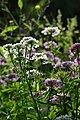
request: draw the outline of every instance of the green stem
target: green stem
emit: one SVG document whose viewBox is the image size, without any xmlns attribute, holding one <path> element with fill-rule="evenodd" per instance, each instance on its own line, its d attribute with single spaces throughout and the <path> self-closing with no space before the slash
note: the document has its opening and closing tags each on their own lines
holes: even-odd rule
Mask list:
<svg viewBox="0 0 80 120">
<path fill-rule="evenodd" d="M 31 87 L 29 82 L 28 79 L 26 79 L 29 90 L 33 101 L 35 106 L 35 110 L 37 111 L 38 116 L 38 120 L 42 120 L 40 118 L 40 114 L 38 110 L 37 103 L 37 102 L 34 98 L 33 94 L 32 93 Z"/>
<path fill-rule="evenodd" d="M 78 101 L 79 93 L 78 92 L 79 84 L 77 82 L 76 87 L 76 120 L 77 120 L 78 108 Z"/>
<path fill-rule="evenodd" d="M 78 92 L 79 88 L 79 83 L 77 83 L 76 86 L 76 120 L 79 118 L 77 118 L 78 110 L 78 104 L 79 94 L 79 90 Z M 77 50 L 77 56 L 78 54 L 77 59 L 79 67 L 78 68 L 78 79 L 80 79 L 80 71 L 79 58 L 79 50 Z"/>
</svg>

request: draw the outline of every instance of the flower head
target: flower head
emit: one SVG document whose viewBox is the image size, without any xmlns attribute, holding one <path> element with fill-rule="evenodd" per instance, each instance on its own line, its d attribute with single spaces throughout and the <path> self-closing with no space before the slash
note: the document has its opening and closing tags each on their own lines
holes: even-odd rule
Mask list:
<svg viewBox="0 0 80 120">
<path fill-rule="evenodd" d="M 6 83 L 4 80 L 0 79 L 0 82 L 5 88 L 7 84 Z"/>
<path fill-rule="evenodd" d="M 56 57 L 54 57 L 54 61 L 55 65 L 54 63 L 53 68 L 56 68 L 60 66 L 61 65 L 60 58 Z"/>
<path fill-rule="evenodd" d="M 12 44 L 7 44 L 3 46 L 3 51 L 5 51 L 11 48 L 12 46 Z"/>
<path fill-rule="evenodd" d="M 54 60 L 54 56 L 51 52 L 47 52 L 46 54 L 48 58 L 49 61 L 53 62 Z"/>
<path fill-rule="evenodd" d="M 70 67 L 74 65 L 74 62 L 70 61 L 65 61 L 61 63 L 61 67 L 63 68 Z"/>
<path fill-rule="evenodd" d="M 41 31 L 42 34 L 47 35 L 52 35 L 52 37 L 53 37 L 57 36 L 60 32 L 61 31 L 57 28 L 59 27 L 46 27 L 45 29 Z"/>
<path fill-rule="evenodd" d="M 0 55 L 0 66 L 1 66 L 8 62 L 5 58 Z"/>
<path fill-rule="evenodd" d="M 75 53 L 80 52 L 80 43 L 76 43 L 72 45 L 69 50 L 69 54 L 72 56 L 74 56 Z"/>
<path fill-rule="evenodd" d="M 36 53 L 32 56 L 31 60 L 36 60 L 34 61 L 42 60 L 46 60 L 44 61 L 48 60 L 48 58 L 46 54 L 44 53 Z"/>
<path fill-rule="evenodd" d="M 47 41 L 49 42 L 46 42 L 42 45 L 47 49 L 49 49 L 51 47 L 57 48 L 58 46 L 56 42 L 52 41 Z"/>
<path fill-rule="evenodd" d="M 16 74 L 8 74 L 4 76 L 5 81 L 6 80 L 15 81 L 19 79 L 18 75 Z"/>
<path fill-rule="evenodd" d="M 27 47 L 27 50 L 30 50 L 34 48 L 34 49 L 40 46 L 38 44 L 39 41 L 32 37 L 23 37 L 21 41 L 20 40 L 21 45 L 22 43 L 24 47 Z"/>
<path fill-rule="evenodd" d="M 44 85 L 50 88 L 56 88 L 60 89 L 62 86 L 62 84 L 60 80 L 55 79 L 51 78 L 47 78 L 43 83 Z"/>
</svg>

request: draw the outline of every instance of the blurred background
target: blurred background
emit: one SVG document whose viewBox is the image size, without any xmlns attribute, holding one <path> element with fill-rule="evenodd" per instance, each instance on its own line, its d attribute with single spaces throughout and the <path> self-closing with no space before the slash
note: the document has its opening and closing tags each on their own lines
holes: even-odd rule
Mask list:
<svg viewBox="0 0 80 120">
<path fill-rule="evenodd" d="M 80 37 L 79 33 L 80 29 L 80 0 L 0 0 L 0 46 L 1 46 L 7 43 L 14 43 L 20 41 L 23 36 L 32 36 L 37 38 L 38 40 L 41 36 L 41 30 L 48 26 L 58 26 L 60 30 L 61 29 L 63 37 L 66 39 L 71 39 L 73 43 L 74 42 L 80 42 Z M 65 36 L 69 36 L 66 38 L 65 37 Z"/>
</svg>

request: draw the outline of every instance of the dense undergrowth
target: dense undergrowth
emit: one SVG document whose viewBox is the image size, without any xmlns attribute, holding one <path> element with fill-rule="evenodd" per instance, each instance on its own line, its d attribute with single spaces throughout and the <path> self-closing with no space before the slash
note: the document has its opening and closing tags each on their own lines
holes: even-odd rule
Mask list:
<svg viewBox="0 0 80 120">
<path fill-rule="evenodd" d="M 80 120 L 80 41 L 79 37 L 75 38 L 77 33 L 78 35 L 79 31 L 75 29 L 77 25 L 76 17 L 67 20 L 67 26 L 66 28 L 62 26 L 61 18 L 61 14 L 59 10 L 58 13 L 57 20 L 54 19 L 53 24 L 51 24 L 48 20 L 45 15 L 44 15 L 42 19 L 43 20 L 39 19 L 40 10 L 40 6 L 36 4 L 35 9 L 37 10 L 37 14 L 38 18 L 37 19 L 33 18 L 30 20 L 26 21 L 26 17 L 22 14 L 21 18 L 20 18 L 22 26 L 16 25 L 13 19 L 10 23 L 11 25 L 4 29 L 0 34 L 5 40 L 9 38 L 14 39 L 14 40 L 5 45 L 0 47 L 0 53 L 1 51 L 0 58 L 0 120 L 54 120 Z M 21 10 L 22 4 L 19 5 L 19 6 Z M 17 32 L 16 36 L 14 38 L 14 34 Z M 75 44 L 74 39 L 76 39 L 76 43 Z M 16 31 L 16 29 L 18 30 L 20 31 Z"/>
</svg>

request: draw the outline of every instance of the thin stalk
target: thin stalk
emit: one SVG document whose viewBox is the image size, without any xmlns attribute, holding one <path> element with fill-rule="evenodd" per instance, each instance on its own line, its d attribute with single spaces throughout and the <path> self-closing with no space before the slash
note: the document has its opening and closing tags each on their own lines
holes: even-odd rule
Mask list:
<svg viewBox="0 0 80 120">
<path fill-rule="evenodd" d="M 30 94 L 34 104 L 36 112 L 37 112 L 38 116 L 38 120 L 42 120 L 40 118 L 40 114 L 37 106 L 37 102 L 34 98 L 33 94 L 32 93 L 32 88 L 30 84 L 30 82 L 27 77 L 26 72 L 25 61 L 24 62 L 24 72 L 25 80 L 27 83 Z M 25 58 L 26 60 L 26 50 L 25 52 Z M 30 59 L 31 55 L 30 57 L 29 55 L 29 61 Z M 30 71 L 29 69 L 29 73 L 30 75 Z M 32 49 L 31 49 L 30 54 L 32 50 Z M 32 44 L 31 47 L 32 48 Z M 31 62 L 31 61 L 30 60 L 30 62 Z"/>
<path fill-rule="evenodd" d="M 78 92 L 79 88 L 79 83 L 77 83 L 76 86 L 76 120 L 79 118 L 77 118 L 78 110 L 78 104 L 79 94 L 79 90 Z M 77 56 L 78 54 L 77 59 L 79 67 L 78 68 L 78 80 L 80 77 L 80 71 L 79 58 L 79 50 L 77 48 Z"/>
<path fill-rule="evenodd" d="M 76 120 L 77 120 L 78 108 L 78 101 L 79 93 L 78 92 L 79 84 L 77 82 L 76 87 Z"/>
<path fill-rule="evenodd" d="M 15 74 L 16 72 L 19 77 L 21 82 L 22 78 L 19 74 L 15 64 L 13 58 L 13 56 L 11 54 L 9 49 L 8 48 L 9 55 L 12 63 L 15 68 L 16 68 L 15 72 Z M 20 93 L 20 98 L 22 98 L 22 107 L 24 103 L 24 100 L 21 94 Z M 18 93 L 20 90 L 20 81 L 19 84 L 19 90 Z M 18 102 L 17 105 L 18 107 Z M 22 69 L 21 68 L 21 70 L 22 70 Z"/>
<path fill-rule="evenodd" d="M 27 81 L 28 87 L 33 101 L 35 106 L 35 110 L 37 111 L 38 116 L 38 120 L 42 120 L 40 118 L 40 113 L 39 113 L 36 100 L 35 100 L 33 95 L 32 92 L 30 84 L 28 80 Z"/>
<path fill-rule="evenodd" d="M 11 17 L 14 21 L 17 26 L 19 26 L 16 20 L 10 11 L 9 9 L 5 4 L 5 8 L 10 15 Z"/>
</svg>

